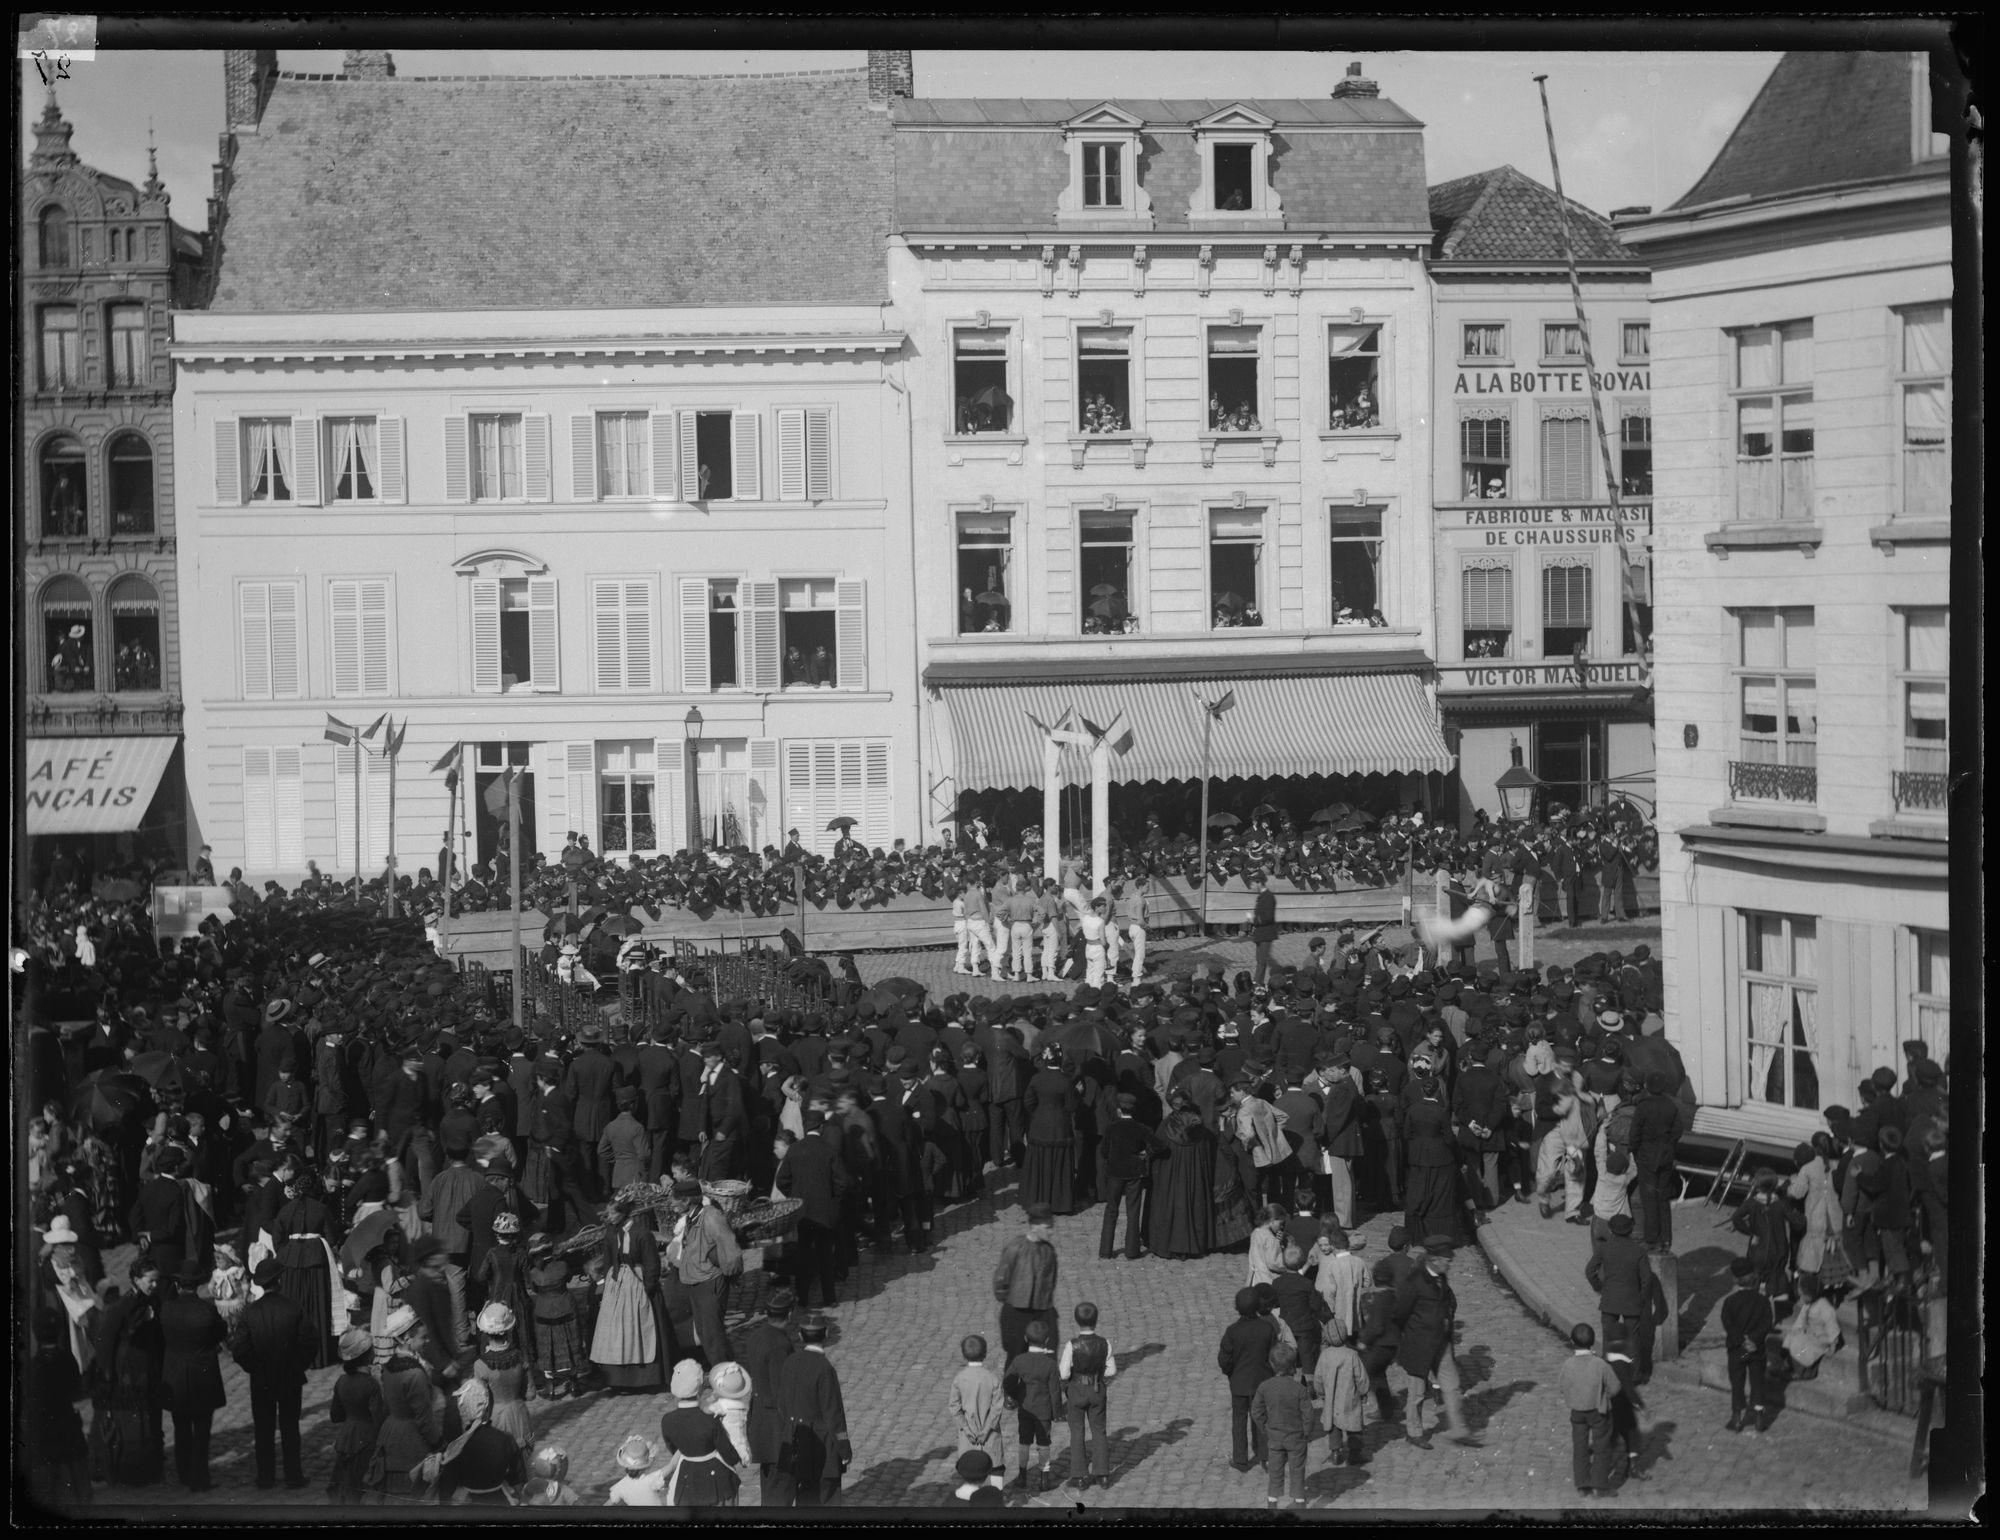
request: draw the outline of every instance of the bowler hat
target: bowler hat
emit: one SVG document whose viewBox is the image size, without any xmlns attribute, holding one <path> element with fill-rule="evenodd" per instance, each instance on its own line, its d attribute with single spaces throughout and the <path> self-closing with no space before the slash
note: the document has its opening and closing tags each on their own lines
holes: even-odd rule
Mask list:
<svg viewBox="0 0 2000 1540">
<path fill-rule="evenodd" d="M 275 1285 L 282 1275 L 282 1268 L 276 1257 L 265 1257 L 259 1261 L 252 1273 L 252 1279 L 258 1286 L 268 1288 Z"/>
</svg>

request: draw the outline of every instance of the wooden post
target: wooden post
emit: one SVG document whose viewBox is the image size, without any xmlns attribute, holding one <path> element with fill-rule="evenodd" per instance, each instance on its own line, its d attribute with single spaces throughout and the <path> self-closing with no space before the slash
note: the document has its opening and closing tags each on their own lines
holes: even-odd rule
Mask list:
<svg viewBox="0 0 2000 1540">
<path fill-rule="evenodd" d="M 1206 865 L 1207 835 L 1209 812 L 1209 772 L 1214 714 L 1203 702 L 1204 740 L 1200 808 L 1199 846 L 1197 879 L 1201 896 L 1200 933 L 1204 940 L 1208 934 L 1208 873 Z"/>
<path fill-rule="evenodd" d="M 1062 745 L 1051 735 L 1045 732 L 1043 746 L 1043 859 L 1044 875 L 1051 880 L 1059 880 L 1061 873 L 1061 763 Z"/>
<path fill-rule="evenodd" d="M 1517 949 L 1519 966 L 1524 969 L 1534 968 L 1535 963 L 1536 921 L 1536 903 L 1537 883 L 1531 878 L 1519 884 L 1517 898 L 1519 912 Z"/>
<path fill-rule="evenodd" d="M 1110 747 L 1101 737 L 1091 748 L 1090 759 L 1092 778 L 1091 812 L 1092 824 L 1093 895 L 1101 895 L 1107 892 L 1110 878 L 1108 798 Z"/>
<path fill-rule="evenodd" d="M 386 756 L 389 773 L 388 843 L 386 875 L 387 899 L 387 916 L 392 919 L 397 917 L 395 819 L 396 795 L 396 755 L 390 751 Z M 394 724 L 389 723 L 389 741 L 393 742 Z"/>
<path fill-rule="evenodd" d="M 513 1025 L 517 1028 L 523 1027 L 522 998 L 526 983 L 526 972 L 521 953 L 521 884 L 519 834 L 519 772 L 511 766 L 507 768 L 508 837 L 511 875 L 510 888 L 513 973 L 512 1008 Z"/>
</svg>

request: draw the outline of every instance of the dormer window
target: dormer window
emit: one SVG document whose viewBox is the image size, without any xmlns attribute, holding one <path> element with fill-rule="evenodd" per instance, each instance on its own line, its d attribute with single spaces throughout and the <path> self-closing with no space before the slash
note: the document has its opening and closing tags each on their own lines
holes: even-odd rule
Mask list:
<svg viewBox="0 0 2000 1540">
<path fill-rule="evenodd" d="M 1189 219 L 1194 222 L 1249 224 L 1282 227 L 1282 202 L 1270 184 L 1271 139 L 1276 120 L 1238 102 L 1192 124 L 1201 181 L 1189 200 Z"/>
<path fill-rule="evenodd" d="M 1106 221 L 1152 228 L 1151 201 L 1139 181 L 1142 120 L 1112 103 L 1104 102 L 1062 125 L 1069 162 L 1069 181 L 1058 199 L 1057 222 L 1102 225 Z"/>
</svg>

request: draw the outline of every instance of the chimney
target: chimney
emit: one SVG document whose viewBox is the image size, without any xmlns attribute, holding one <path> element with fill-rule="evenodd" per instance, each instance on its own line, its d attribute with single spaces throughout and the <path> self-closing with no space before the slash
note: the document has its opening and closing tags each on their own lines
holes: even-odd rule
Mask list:
<svg viewBox="0 0 2000 1540">
<path fill-rule="evenodd" d="M 256 131 L 277 74 L 277 55 L 274 49 L 230 50 L 224 52 L 226 128 L 231 131 Z"/>
<path fill-rule="evenodd" d="M 380 80 L 395 78 L 395 67 L 389 51 L 347 50 L 343 59 L 342 74 L 349 79 Z"/>
<path fill-rule="evenodd" d="M 1346 77 L 1339 81 L 1331 94 L 1334 99 L 1351 98 L 1375 98 L 1379 96 L 1379 87 L 1376 81 L 1362 78 L 1362 62 L 1354 61 L 1349 64 Z"/>
<path fill-rule="evenodd" d="M 868 50 L 868 87 L 871 102 L 885 103 L 894 98 L 910 99 L 913 95 L 913 72 L 912 53 L 908 50 Z"/>
</svg>

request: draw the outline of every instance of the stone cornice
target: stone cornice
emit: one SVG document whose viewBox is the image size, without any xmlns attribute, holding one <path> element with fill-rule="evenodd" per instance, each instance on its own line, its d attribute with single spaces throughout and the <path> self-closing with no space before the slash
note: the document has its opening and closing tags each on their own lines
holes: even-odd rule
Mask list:
<svg viewBox="0 0 2000 1540">
<path fill-rule="evenodd" d="M 473 362 L 542 360 L 568 357 L 607 358 L 655 358 L 715 356 L 760 356 L 893 355 L 902 349 L 906 336 L 900 332 L 871 332 L 621 336 L 467 340 L 446 338 L 387 341 L 194 341 L 172 343 L 169 355 L 184 364 L 250 364 L 393 363 L 443 360 Z"/>
</svg>

